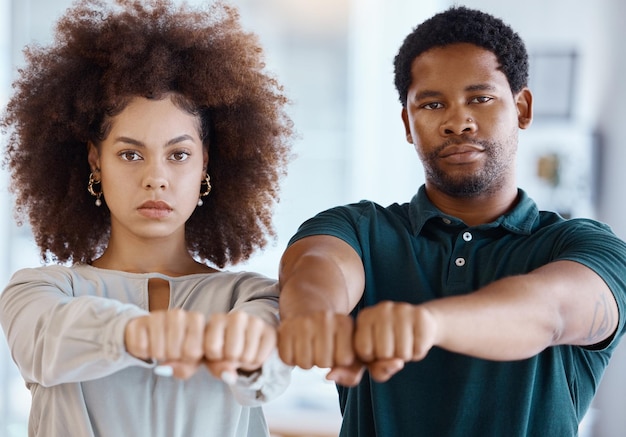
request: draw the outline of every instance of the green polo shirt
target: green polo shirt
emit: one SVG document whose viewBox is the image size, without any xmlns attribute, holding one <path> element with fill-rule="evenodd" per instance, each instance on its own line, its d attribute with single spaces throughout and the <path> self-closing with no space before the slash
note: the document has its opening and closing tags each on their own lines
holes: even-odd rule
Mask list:
<svg viewBox="0 0 626 437">
<path fill-rule="evenodd" d="M 407 364 L 404 369 L 385 383 L 374 382 L 366 374 L 361 383 L 354 388 L 338 387 L 343 421 L 341 436 L 418 437 L 518 437 L 575 436 L 580 422 L 590 405 L 608 361 L 624 330 L 626 302 L 626 244 L 616 237 L 608 226 L 589 219 L 565 219 L 554 213 L 540 211 L 524 191 L 519 190 L 519 201 L 515 209 L 491 223 L 469 227 L 457 218 L 444 214 L 429 201 L 423 186 L 410 203 L 385 207 L 366 201 L 327 210 L 305 222 L 289 243 L 307 236 L 324 234 L 338 237 L 350 244 L 363 260 L 366 278 L 364 295 L 353 314 L 362 308 L 386 300 L 400 301 L 416 304 L 445 296 L 466 294 L 503 277 L 526 273 L 555 260 L 570 260 L 584 264 L 599 274 L 609 286 L 617 301 L 620 314 L 618 333 L 609 344 L 597 349 L 569 346 L 552 347 L 529 359 L 509 362 L 500 362 L 478 359 L 433 348 L 424 360 Z"/>
</svg>

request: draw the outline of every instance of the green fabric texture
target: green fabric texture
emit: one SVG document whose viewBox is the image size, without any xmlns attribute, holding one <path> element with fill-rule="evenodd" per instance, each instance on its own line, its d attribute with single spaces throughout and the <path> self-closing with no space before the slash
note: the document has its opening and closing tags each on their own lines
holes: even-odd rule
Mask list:
<svg viewBox="0 0 626 437">
<path fill-rule="evenodd" d="M 305 222 L 289 244 L 307 236 L 323 234 L 335 236 L 349 243 L 362 258 L 366 277 L 364 296 L 354 312 L 384 300 L 400 301 L 416 304 L 445 296 L 469 293 L 500 278 L 528 272 L 554 260 L 571 260 L 584 264 L 598 273 L 610 287 L 618 303 L 620 318 L 617 334 L 610 343 L 596 349 L 571 346 L 552 347 L 529 359 L 509 362 L 499 362 L 477 359 L 433 348 L 423 361 L 410 363 L 387 383 L 376 383 L 366 375 L 358 386 L 353 388 L 338 387 L 340 406 L 344 417 L 341 436 L 484 437 L 575 436 L 580 422 L 588 409 L 613 350 L 624 331 L 626 302 L 626 245 L 614 235 L 607 225 L 588 219 L 565 219 L 554 213 L 540 211 L 523 190 L 519 190 L 519 201 L 515 209 L 491 223 L 473 227 L 443 213 L 431 204 L 422 186 L 410 203 L 385 207 L 366 201 L 330 209 Z"/>
</svg>

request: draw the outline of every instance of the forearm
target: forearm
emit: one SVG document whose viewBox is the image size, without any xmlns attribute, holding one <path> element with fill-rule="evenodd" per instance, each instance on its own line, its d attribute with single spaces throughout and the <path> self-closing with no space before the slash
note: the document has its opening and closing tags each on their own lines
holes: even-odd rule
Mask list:
<svg viewBox="0 0 626 437">
<path fill-rule="evenodd" d="M 502 279 L 474 293 L 431 301 L 423 305 L 436 321 L 435 345 L 454 352 L 492 360 L 513 360 L 531 357 L 547 347 L 562 344 L 591 345 L 602 341 L 611 335 L 617 324 L 617 308 L 611 293 L 601 279 L 588 269 L 569 261 L 556 266 L 545 267 L 536 273 Z"/>
<path fill-rule="evenodd" d="M 281 293 L 279 301 L 281 317 L 281 323 L 278 333 L 279 354 L 285 363 L 307 369 L 315 366 L 334 369 L 333 379 L 345 385 L 355 385 L 362 375 L 362 364 L 356 360 L 352 343 L 353 339 L 354 322 L 349 313 L 356 305 L 363 294 L 364 286 L 364 269 L 360 258 L 351 246 L 339 239 L 327 236 L 316 236 L 303 239 L 291 245 L 282 258 L 279 279 Z"/>
<path fill-rule="evenodd" d="M 439 299 L 422 305 L 432 316 L 435 321 L 435 345 L 450 351 L 479 358 L 494 360 L 511 360 L 524 359 L 534 355 L 554 343 L 557 330 L 558 311 L 554 308 L 544 307 L 534 304 L 519 286 L 515 278 L 509 278 L 496 286 L 490 287 L 468 295 Z M 518 287 L 498 293 L 499 286 Z"/>
<path fill-rule="evenodd" d="M 127 361 L 132 359 L 125 353 L 123 339 L 123 328 L 128 318 L 134 317 L 142 312 L 138 309 L 112 301 L 89 297 L 76 298 L 52 291 L 31 291 L 25 286 L 15 290 L 8 289 L 3 292 L 1 314 L 9 348 L 25 380 L 49 386 L 67 382 L 88 380 L 104 376 L 129 365 Z"/>
<path fill-rule="evenodd" d="M 349 300 L 344 288 L 338 287 L 332 281 L 327 281 L 316 278 L 307 278 L 307 275 L 300 275 L 296 274 L 282 284 L 281 285 L 281 293 L 279 303 L 281 320 L 303 315 L 308 315 L 318 312 L 333 312 L 343 314 L 349 313 L 350 309 Z"/>
<path fill-rule="evenodd" d="M 279 278 L 280 290 L 280 312 L 282 320 L 301 315 L 308 315 L 318 312 L 329 312 L 341 314 L 348 314 L 355 306 L 363 293 L 364 283 L 364 274 L 361 260 L 348 245 L 335 238 L 322 236 L 309 238 L 296 243 L 288 249 L 282 259 Z M 317 245 L 313 246 L 308 243 L 314 239 L 318 241 Z"/>
</svg>

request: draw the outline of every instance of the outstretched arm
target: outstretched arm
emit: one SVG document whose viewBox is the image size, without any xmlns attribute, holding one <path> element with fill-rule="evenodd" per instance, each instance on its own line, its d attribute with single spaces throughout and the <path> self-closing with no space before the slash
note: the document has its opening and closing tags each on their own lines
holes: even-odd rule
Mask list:
<svg viewBox="0 0 626 437">
<path fill-rule="evenodd" d="M 279 351 L 284 362 L 304 368 L 315 366 L 333 368 L 328 377 L 343 385 L 353 385 L 359 382 L 364 364 L 368 366 L 373 378 L 384 382 L 402 367 L 403 362 L 422 360 L 434 345 L 453 352 L 490 360 L 514 360 L 528 358 L 551 346 L 566 344 L 589 346 L 603 342 L 614 334 L 618 323 L 618 312 L 615 298 L 602 278 L 588 267 L 573 261 L 559 261 L 548 264 L 527 274 L 503 278 L 470 294 L 434 300 L 418 305 L 387 301 L 361 310 L 354 326 L 349 314 L 363 294 L 364 272 L 360 257 L 346 242 L 331 236 L 316 236 L 305 238 L 293 244 L 285 253 L 281 263 L 280 278 L 281 291 L 280 304 L 282 322 L 279 332 Z"/>
<path fill-rule="evenodd" d="M 279 303 L 282 322 L 279 329 L 279 352 L 282 359 L 288 364 L 307 369 L 316 366 L 332 369 L 328 377 L 343 385 L 355 385 L 360 379 L 365 366 L 355 355 L 353 345 L 353 319 L 349 314 L 362 297 L 365 280 L 364 269 L 360 258 L 353 248 L 339 238 L 321 235 L 303 238 L 288 248 L 281 261 L 279 279 L 281 291 Z M 368 363 L 373 376 L 378 377 L 379 372 L 396 372 L 404 365 L 399 359 L 378 363 Z M 380 379 L 388 378 L 381 375 Z"/>
<path fill-rule="evenodd" d="M 46 387 L 65 383 L 90 380 L 103 377 L 133 365 L 151 365 L 126 353 L 124 347 L 124 329 L 129 320 L 145 315 L 147 312 L 134 305 L 96 296 L 74 296 L 72 278 L 67 269 L 59 266 L 50 266 L 43 268 L 21 270 L 15 273 L 5 290 L 0 295 L 0 322 L 5 332 L 12 355 L 26 383 L 36 383 Z"/>
<path fill-rule="evenodd" d="M 573 261 L 558 261 L 546 265 L 527 274 L 500 279 L 473 293 L 430 301 L 416 306 L 400 303 L 384 302 L 364 310 L 359 314 L 355 344 L 357 355 L 364 361 L 394 357 L 409 361 L 422 359 L 434 345 L 450 351 L 480 358 L 495 360 L 514 360 L 528 358 L 551 346 L 566 344 L 589 346 L 603 342 L 614 334 L 619 319 L 616 301 L 605 282 L 591 269 Z"/>
<path fill-rule="evenodd" d="M 332 236 L 321 235 L 303 238 L 289 247 L 284 254 L 281 260 L 279 276 L 280 292 L 280 311 L 282 320 L 289 319 L 295 316 L 308 315 L 315 312 L 332 312 L 347 315 L 356 305 L 363 294 L 365 278 L 362 262 L 357 253 L 344 241 Z"/>
</svg>

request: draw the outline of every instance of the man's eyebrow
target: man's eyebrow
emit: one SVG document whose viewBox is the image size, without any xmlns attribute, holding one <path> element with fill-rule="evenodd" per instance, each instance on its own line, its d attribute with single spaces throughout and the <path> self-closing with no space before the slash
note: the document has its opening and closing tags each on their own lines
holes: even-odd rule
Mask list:
<svg viewBox="0 0 626 437">
<path fill-rule="evenodd" d="M 421 91 L 415 95 L 415 100 L 419 100 L 429 98 L 434 98 L 443 96 L 443 93 L 442 93 L 438 91 L 430 90 L 425 90 Z"/>
<path fill-rule="evenodd" d="M 475 84 L 467 87 L 464 89 L 467 91 L 473 92 L 474 91 L 495 91 L 496 87 L 492 85 L 488 84 Z"/>
<path fill-rule="evenodd" d="M 439 98 L 443 96 L 443 92 L 432 90 L 422 90 L 415 95 L 415 100 L 419 100 L 431 98 Z M 466 92 L 487 91 L 495 91 L 496 87 L 490 84 L 484 83 L 474 84 L 468 86 L 464 89 Z"/>
</svg>

